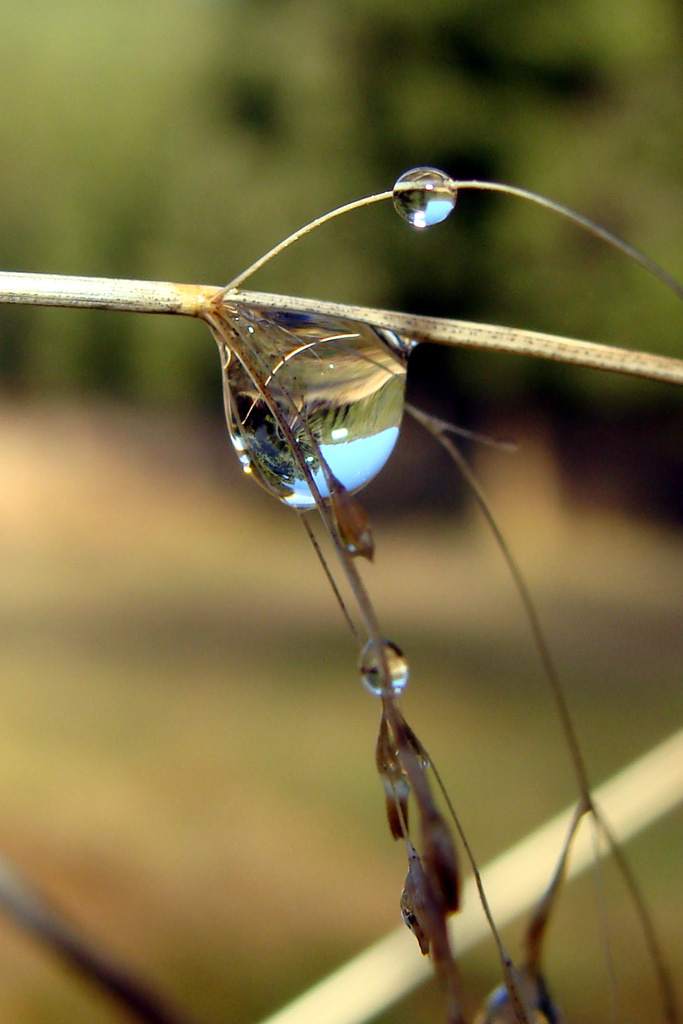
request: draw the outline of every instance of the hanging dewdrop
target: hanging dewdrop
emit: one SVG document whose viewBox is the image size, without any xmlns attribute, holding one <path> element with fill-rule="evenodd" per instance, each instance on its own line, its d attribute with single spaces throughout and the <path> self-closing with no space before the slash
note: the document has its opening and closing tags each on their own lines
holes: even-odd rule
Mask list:
<svg viewBox="0 0 683 1024">
<path fill-rule="evenodd" d="M 387 640 L 383 641 L 381 655 L 377 650 L 377 646 L 374 640 L 370 640 L 363 649 L 360 659 L 360 670 L 362 682 L 368 691 L 376 696 L 388 695 L 397 697 L 405 688 L 409 679 L 409 666 L 405 656 L 398 646 Z M 385 671 L 388 678 L 386 683 L 383 678 Z"/>
<path fill-rule="evenodd" d="M 345 318 L 278 310 L 266 310 L 227 302 L 221 312 L 221 325 L 227 337 L 216 337 L 223 354 L 225 408 L 230 437 L 242 465 L 268 491 L 288 505 L 302 510 L 317 504 L 308 479 L 310 473 L 321 498 L 329 498 L 336 479 L 347 491 L 357 491 L 373 478 L 386 463 L 396 443 L 403 414 L 406 371 L 405 344 L 388 333 Z"/>
<path fill-rule="evenodd" d="M 393 201 L 396 212 L 410 224 L 419 229 L 432 226 L 445 220 L 456 206 L 457 188 L 453 179 L 440 170 L 430 167 L 421 167 L 406 172 L 397 179 L 393 191 Z"/>
</svg>

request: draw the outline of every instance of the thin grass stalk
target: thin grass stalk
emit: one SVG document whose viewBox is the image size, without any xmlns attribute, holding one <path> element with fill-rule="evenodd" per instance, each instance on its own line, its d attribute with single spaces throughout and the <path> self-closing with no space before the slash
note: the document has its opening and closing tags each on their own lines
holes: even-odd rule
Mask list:
<svg viewBox="0 0 683 1024">
<path fill-rule="evenodd" d="M 4 913 L 25 931 L 59 956 L 64 963 L 105 994 L 130 1016 L 146 1024 L 191 1024 L 190 1019 L 173 1007 L 147 984 L 140 981 L 130 969 L 96 946 L 94 942 L 83 934 L 53 905 L 31 886 L 5 860 L 0 860 L 0 907 Z"/>
<path fill-rule="evenodd" d="M 573 719 L 535 604 L 523 575 L 503 535 L 489 503 L 467 462 L 448 435 L 451 429 L 448 423 L 427 415 L 407 403 L 406 409 L 447 451 L 459 468 L 486 520 L 506 563 L 524 610 L 531 631 L 533 642 L 540 659 L 545 678 L 549 686 L 571 760 L 581 799 L 579 812 L 592 814 L 612 853 L 634 904 L 651 959 L 658 977 L 665 1018 L 668 1024 L 676 1024 L 678 1017 L 674 988 L 647 906 L 624 854 L 597 806 L 593 803 L 587 771 Z"/>
</svg>

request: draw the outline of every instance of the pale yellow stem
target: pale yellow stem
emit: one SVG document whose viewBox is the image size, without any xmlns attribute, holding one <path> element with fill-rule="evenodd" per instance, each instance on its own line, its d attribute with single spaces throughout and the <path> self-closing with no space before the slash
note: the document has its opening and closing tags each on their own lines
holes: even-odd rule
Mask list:
<svg viewBox="0 0 683 1024">
<path fill-rule="evenodd" d="M 304 298 L 247 291 L 227 292 L 217 286 L 23 273 L 0 272 L 0 302 L 80 308 L 95 308 L 146 313 L 162 313 L 201 317 L 214 306 L 218 297 L 227 302 L 254 304 L 267 309 L 282 309 L 347 317 L 406 336 L 416 341 L 521 354 L 683 385 L 683 360 L 601 344 L 520 329 L 456 320 L 428 317 Z"/>
</svg>

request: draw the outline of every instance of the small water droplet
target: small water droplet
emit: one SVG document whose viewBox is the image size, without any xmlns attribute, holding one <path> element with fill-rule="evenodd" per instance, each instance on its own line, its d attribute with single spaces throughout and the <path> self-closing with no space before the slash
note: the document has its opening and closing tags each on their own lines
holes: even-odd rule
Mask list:
<svg viewBox="0 0 683 1024">
<path fill-rule="evenodd" d="M 331 481 L 338 480 L 349 493 L 358 490 L 376 475 L 385 464 L 397 442 L 403 410 L 409 340 L 346 318 L 227 304 L 222 309 L 221 323 L 247 354 L 289 431 L 289 437 L 235 353 L 224 364 L 224 385 L 229 432 L 240 461 L 249 465 L 253 475 L 267 490 L 292 507 L 304 509 L 316 504 L 307 480 L 292 446 L 292 438 L 323 499 L 329 497 Z"/>
<path fill-rule="evenodd" d="M 456 192 L 453 180 L 445 173 L 435 168 L 421 167 L 407 171 L 398 178 L 394 186 L 393 195 L 394 206 L 400 216 L 416 228 L 421 229 L 434 225 L 446 219 L 456 205 Z"/>
<path fill-rule="evenodd" d="M 360 671 L 363 684 L 372 694 L 381 696 L 387 689 L 383 681 L 384 669 L 374 641 L 370 639 L 363 649 L 360 660 Z M 409 668 L 407 660 L 399 647 L 388 640 L 383 640 L 383 654 L 388 676 L 389 690 L 394 695 L 400 694 L 407 684 L 409 677 Z"/>
<path fill-rule="evenodd" d="M 564 1018 L 562 1012 L 550 997 L 544 978 L 539 974 L 532 977 L 524 967 L 521 971 L 514 971 L 514 980 L 526 1015 L 531 1024 L 562 1024 Z M 519 1013 L 505 985 L 499 985 L 488 997 L 476 1015 L 474 1024 L 516 1024 L 519 1018 Z"/>
</svg>

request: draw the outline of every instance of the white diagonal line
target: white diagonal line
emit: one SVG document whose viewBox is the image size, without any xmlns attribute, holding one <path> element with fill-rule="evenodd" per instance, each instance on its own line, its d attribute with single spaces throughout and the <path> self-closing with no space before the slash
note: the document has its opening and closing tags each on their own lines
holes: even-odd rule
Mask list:
<svg viewBox="0 0 683 1024">
<path fill-rule="evenodd" d="M 266 1024 L 363 1024 L 404 996 L 431 974 L 430 961 L 420 955 L 415 940 L 406 928 L 397 928 L 261 1023 Z M 623 843 L 673 809 L 683 798 L 683 729 L 602 784 L 592 795 L 617 840 Z M 495 859 L 480 872 L 496 924 L 501 927 L 531 907 L 542 897 L 555 866 L 575 809 L 572 805 Z M 490 935 L 478 898 L 474 881 L 470 878 L 465 886 L 462 912 L 452 920 L 452 934 L 459 956 Z M 593 863 L 596 851 L 590 828 L 585 827 L 585 819 L 574 840 L 566 877 L 575 877 Z M 603 843 L 598 854 L 607 852 Z"/>
</svg>

